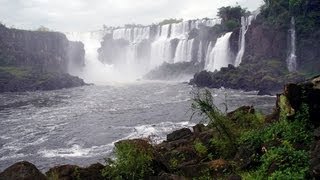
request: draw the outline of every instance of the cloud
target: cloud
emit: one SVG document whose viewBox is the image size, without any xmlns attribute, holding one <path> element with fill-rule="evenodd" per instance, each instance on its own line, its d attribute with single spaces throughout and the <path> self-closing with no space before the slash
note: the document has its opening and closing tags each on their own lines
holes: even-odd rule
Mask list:
<svg viewBox="0 0 320 180">
<path fill-rule="evenodd" d="M 26 29 L 34 29 L 42 25 L 54 30 L 65 31 L 85 31 L 99 29 L 104 24 L 111 26 L 120 26 L 129 23 L 150 24 L 166 18 L 176 18 L 191 19 L 207 17 L 215 17 L 218 8 L 222 6 L 239 4 L 244 7 L 248 7 L 249 10 L 254 10 L 262 4 L 263 0 L 225 0 L 221 1 L 215 0 L 89 0 L 14 0 L 0 0 L 0 21 L 10 26 L 14 25 L 16 27 Z"/>
</svg>

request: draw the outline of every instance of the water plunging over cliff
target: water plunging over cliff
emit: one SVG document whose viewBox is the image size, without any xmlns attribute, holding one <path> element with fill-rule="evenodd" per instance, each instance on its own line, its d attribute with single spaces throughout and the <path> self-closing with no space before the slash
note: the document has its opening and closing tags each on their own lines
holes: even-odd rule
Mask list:
<svg viewBox="0 0 320 180">
<path fill-rule="evenodd" d="M 177 23 L 162 25 L 139 26 L 116 28 L 107 28 L 101 31 L 86 33 L 65 33 L 70 40 L 83 42 L 86 50 L 86 66 L 82 72 L 71 72 L 72 74 L 80 76 L 88 82 L 101 84 L 102 81 L 117 80 L 135 80 L 141 78 L 144 74 L 166 62 L 171 63 L 198 61 L 202 61 L 198 58 L 199 48 L 195 46 L 202 46 L 198 39 L 196 42 L 194 37 L 190 37 L 189 33 L 195 29 L 199 30 L 200 26 L 205 27 L 211 27 L 220 22 L 219 20 L 209 19 L 203 19 L 199 20 L 194 20 L 184 21 Z"/>
<path fill-rule="evenodd" d="M 296 71 L 297 67 L 296 46 L 296 37 L 295 24 L 295 20 L 293 16 L 291 19 L 291 26 L 289 31 L 290 37 L 290 44 L 288 53 L 287 62 L 287 67 L 290 72 Z"/>
<path fill-rule="evenodd" d="M 119 82 L 120 81 L 127 81 L 128 79 L 127 77 L 123 77 L 122 73 L 114 68 L 112 65 L 104 64 L 98 60 L 98 54 L 97 50 L 101 46 L 100 42 L 106 33 L 105 31 L 95 31 L 93 32 L 75 32 L 65 33 L 68 39 L 74 41 L 80 41 L 84 44 L 85 52 L 85 66 L 82 70 L 76 69 L 70 71 L 71 74 L 78 76 L 85 80 L 85 82 L 89 83 L 102 84 L 106 84 L 115 81 Z"/>
<path fill-rule="evenodd" d="M 227 33 L 219 38 L 218 38 L 216 43 L 212 48 L 212 44 L 209 45 L 205 64 L 205 68 L 206 70 L 214 72 L 216 70 L 220 71 L 219 70 L 223 67 L 227 67 L 229 65 L 227 64 L 232 64 L 230 56 L 230 53 L 229 40 L 232 33 L 233 32 L 229 32 Z"/>
<path fill-rule="evenodd" d="M 114 81 L 130 81 L 138 79 L 151 70 L 159 66 L 165 62 L 169 63 L 190 62 L 200 62 L 204 59 L 207 52 L 208 41 L 203 42 L 195 36 L 190 35 L 191 31 L 194 31 L 193 34 L 198 33 L 201 27 L 209 28 L 220 22 L 220 20 L 210 19 L 194 20 L 184 21 L 177 23 L 162 25 L 138 26 L 128 26 L 120 28 L 107 28 L 101 31 L 81 33 L 66 33 L 69 40 L 83 42 L 86 53 L 85 68 L 81 71 L 71 71 L 71 74 L 79 76 L 89 83 L 105 84 L 105 82 Z M 216 65 L 219 70 L 221 65 Z"/>
<path fill-rule="evenodd" d="M 239 50 L 236 57 L 234 65 L 237 67 L 238 66 L 239 66 L 242 61 L 243 56 L 245 51 L 245 40 L 246 34 L 253 20 L 256 19 L 256 18 L 260 12 L 260 9 L 259 9 L 255 11 L 249 16 L 247 17 L 241 17 L 241 26 L 239 36 Z"/>
<path fill-rule="evenodd" d="M 252 14 L 251 16 L 247 17 L 241 17 L 241 27 L 240 32 L 239 45 L 239 49 L 238 53 L 236 57 L 235 64 L 236 67 L 240 65 L 243 56 L 245 51 L 245 36 L 248 29 L 251 24 L 252 21 L 254 17 Z"/>
</svg>

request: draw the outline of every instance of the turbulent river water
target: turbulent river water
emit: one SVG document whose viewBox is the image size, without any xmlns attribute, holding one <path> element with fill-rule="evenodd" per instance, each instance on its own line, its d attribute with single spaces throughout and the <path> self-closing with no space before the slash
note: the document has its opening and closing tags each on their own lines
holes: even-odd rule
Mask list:
<svg viewBox="0 0 320 180">
<path fill-rule="evenodd" d="M 193 112 L 191 106 L 193 93 L 195 89 L 186 84 L 171 82 L 140 82 L 129 84 L 122 84 L 110 86 L 89 86 L 51 91 L 16 93 L 6 93 L 0 94 L 0 171 L 20 160 L 30 161 L 43 171 L 55 165 L 68 164 L 75 164 L 84 166 L 97 162 L 104 162 L 104 158 L 111 155 L 114 142 L 122 139 L 142 137 L 151 137 L 154 141 L 159 142 L 165 138 L 167 133 L 183 127 L 191 127 L 200 121 L 202 117 L 196 116 L 190 119 Z M 275 102 L 275 97 L 267 96 L 257 96 L 255 92 L 244 92 L 231 90 L 218 89 L 212 90 L 215 97 L 215 102 L 220 108 L 225 101 L 231 110 L 243 105 L 253 105 L 258 109 L 264 112 L 270 112 Z"/>
</svg>

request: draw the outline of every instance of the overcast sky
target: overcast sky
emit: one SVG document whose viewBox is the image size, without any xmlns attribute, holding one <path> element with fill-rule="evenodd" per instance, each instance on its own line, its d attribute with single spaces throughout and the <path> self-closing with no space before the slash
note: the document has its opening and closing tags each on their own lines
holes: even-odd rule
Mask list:
<svg viewBox="0 0 320 180">
<path fill-rule="evenodd" d="M 238 4 L 250 10 L 254 10 L 262 4 L 263 0 L 0 0 L 0 21 L 9 27 L 13 26 L 18 28 L 29 29 L 35 29 L 42 25 L 54 30 L 61 31 L 87 31 L 101 29 L 103 24 L 110 26 L 120 26 L 127 23 L 148 24 L 155 23 L 167 18 L 174 18 L 193 19 L 207 17 L 215 17 L 217 12 L 217 8 L 229 5 L 233 6 Z"/>
</svg>

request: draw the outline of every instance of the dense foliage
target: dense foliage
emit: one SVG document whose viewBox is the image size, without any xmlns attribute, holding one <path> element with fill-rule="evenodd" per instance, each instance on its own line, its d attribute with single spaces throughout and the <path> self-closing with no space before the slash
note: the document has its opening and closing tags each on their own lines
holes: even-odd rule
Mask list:
<svg viewBox="0 0 320 180">
<path fill-rule="evenodd" d="M 297 29 L 297 33 L 302 36 L 306 36 L 311 33 L 318 31 L 320 26 L 320 1 L 314 0 L 264 0 L 265 4 L 262 8 L 262 14 L 268 21 L 266 22 L 274 25 L 288 27 L 288 23 L 290 22 L 291 17 L 295 17 Z"/>
<path fill-rule="evenodd" d="M 217 16 L 221 18 L 222 22 L 223 27 L 224 26 L 226 31 L 232 31 L 236 28 L 240 27 L 241 25 L 241 17 L 247 15 L 248 13 L 247 11 L 239 6 L 231 7 L 232 6 L 228 6 L 226 7 L 222 7 L 218 9 L 218 13 Z"/>
<path fill-rule="evenodd" d="M 115 179 L 119 180 L 124 179 L 131 179 L 133 180 L 138 179 L 142 179 L 148 175 L 152 174 L 151 162 L 152 160 L 152 152 L 149 146 L 142 141 L 135 144 L 128 142 L 122 142 L 116 145 L 115 150 L 115 155 L 116 159 L 113 161 L 109 159 L 107 161 L 107 165 L 101 174 L 107 179 Z"/>
<path fill-rule="evenodd" d="M 243 179 L 263 179 L 267 176 L 273 179 L 303 179 L 307 177 L 309 169 L 308 163 L 309 159 L 309 154 L 308 150 L 311 143 L 311 135 L 308 130 L 310 129 L 308 121 L 309 117 L 308 112 L 308 105 L 302 104 L 298 112 L 296 112 L 293 120 L 288 119 L 287 116 L 280 116 L 279 120 L 273 123 L 264 123 L 264 119 L 262 115 L 258 113 L 245 113 L 241 111 L 236 112 L 231 115 L 223 115 L 212 102 L 213 98 L 207 89 L 201 96 L 196 96 L 194 107 L 204 114 L 209 120 L 209 125 L 216 129 L 222 136 L 213 138 L 212 143 L 216 148 L 217 151 L 213 152 L 208 151 L 208 158 L 214 157 L 232 158 L 235 153 L 239 153 L 242 148 L 249 152 L 252 151 L 252 166 L 243 170 L 239 169 L 234 171 L 242 171 Z M 286 114 L 288 110 L 285 102 L 280 102 L 280 113 Z M 286 101 L 285 96 L 279 101 Z M 198 145 L 198 149 L 205 149 Z M 236 146 L 230 146 L 231 143 Z M 231 133 L 233 138 L 230 139 Z"/>
<path fill-rule="evenodd" d="M 179 23 L 183 21 L 183 19 L 176 19 L 172 18 L 170 19 L 166 19 L 158 23 L 158 24 L 162 26 L 163 25 L 177 23 Z"/>
</svg>

